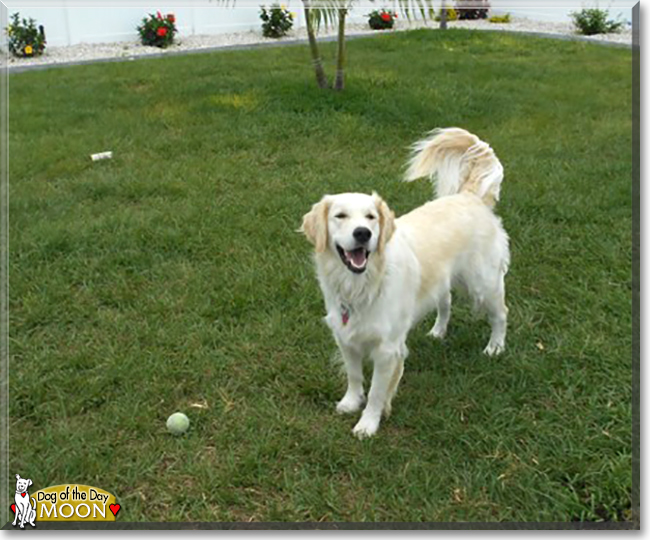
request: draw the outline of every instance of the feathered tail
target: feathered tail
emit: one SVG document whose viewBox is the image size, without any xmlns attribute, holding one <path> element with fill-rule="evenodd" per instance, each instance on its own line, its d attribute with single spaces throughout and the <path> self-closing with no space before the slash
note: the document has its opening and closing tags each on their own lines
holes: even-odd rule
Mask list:
<svg viewBox="0 0 650 540">
<path fill-rule="evenodd" d="M 493 207 L 499 199 L 500 188 L 503 177 L 503 168 L 491 147 L 476 136 L 461 128 L 439 128 L 432 131 L 429 136 L 415 144 L 405 177 L 406 182 L 428 176 L 434 184 L 437 198 L 464 192 L 470 192 L 480 197 L 488 207 Z"/>
</svg>

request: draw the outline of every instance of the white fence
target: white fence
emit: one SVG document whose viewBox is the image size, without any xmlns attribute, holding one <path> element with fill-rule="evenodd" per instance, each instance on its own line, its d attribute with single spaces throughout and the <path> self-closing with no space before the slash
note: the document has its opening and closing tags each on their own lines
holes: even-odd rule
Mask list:
<svg viewBox="0 0 650 540">
<path fill-rule="evenodd" d="M 159 10 L 163 13 L 175 13 L 180 37 L 197 34 L 212 34 L 260 30 L 259 8 L 261 4 L 269 5 L 275 0 L 236 0 L 228 8 L 216 0 L 198 0 L 182 3 L 178 1 L 174 4 L 161 0 L 156 5 L 150 1 L 138 2 L 142 7 L 133 7 L 134 1 L 109 1 L 102 7 L 95 7 L 99 2 L 64 0 L 17 0 L 6 2 L 8 13 L 20 12 L 21 17 L 31 17 L 44 26 L 48 45 L 53 46 L 121 41 L 135 41 L 137 37 L 136 27 L 147 14 Z M 505 1 L 493 0 L 491 4 L 494 12 L 509 12 L 516 16 L 551 21 L 568 20 L 568 13 L 586 7 L 596 6 L 600 2 L 576 0 L 521 0 Z M 349 18 L 350 22 L 363 22 L 371 10 L 383 7 L 395 9 L 396 0 L 363 0 L 355 2 Z M 631 20 L 631 8 L 636 0 L 607 0 L 600 3 L 600 7 L 609 9 L 612 16 L 621 15 L 624 20 Z M 301 27 L 304 21 L 302 0 L 277 1 L 296 13 L 295 27 Z M 453 5 L 454 0 L 447 0 L 447 5 Z M 435 5 L 440 6 L 440 0 L 435 0 Z"/>
<path fill-rule="evenodd" d="M 147 14 L 159 11 L 164 14 L 174 13 L 179 38 L 190 35 L 228 33 L 261 29 L 261 21 L 259 17 L 260 5 L 269 5 L 276 2 L 262 0 L 256 6 L 246 2 L 237 3 L 234 7 L 222 7 L 211 1 L 194 2 L 192 7 L 106 7 L 80 7 L 76 6 L 50 7 L 20 7 L 20 2 L 15 2 L 9 9 L 9 14 L 19 12 L 21 17 L 34 18 L 38 25 L 44 25 L 48 46 L 74 45 L 80 43 L 96 43 L 120 41 L 134 41 L 138 37 L 136 28 Z M 295 14 L 294 27 L 301 28 L 304 20 L 303 6 L 300 0 L 279 2 Z M 349 20 L 353 22 L 364 21 L 369 10 L 360 7 L 352 9 Z"/>
</svg>

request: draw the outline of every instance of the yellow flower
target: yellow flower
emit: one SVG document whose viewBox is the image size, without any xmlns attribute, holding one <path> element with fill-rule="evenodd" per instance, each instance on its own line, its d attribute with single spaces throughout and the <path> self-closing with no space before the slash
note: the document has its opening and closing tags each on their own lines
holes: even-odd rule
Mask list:
<svg viewBox="0 0 650 540">
<path fill-rule="evenodd" d="M 296 15 L 294 12 L 291 12 L 290 14 L 290 18 L 293 19 L 295 19 Z"/>
<path fill-rule="evenodd" d="M 27 45 L 24 49 L 25 54 L 30 55 L 33 53 L 33 49 L 31 45 Z"/>
<path fill-rule="evenodd" d="M 283 4 L 280 6 L 283 11 L 286 11 L 286 6 L 287 5 Z"/>
</svg>

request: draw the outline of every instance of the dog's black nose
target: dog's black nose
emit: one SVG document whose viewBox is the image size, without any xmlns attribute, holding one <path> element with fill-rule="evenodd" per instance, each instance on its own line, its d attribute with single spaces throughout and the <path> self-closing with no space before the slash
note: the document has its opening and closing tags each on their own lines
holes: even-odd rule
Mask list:
<svg viewBox="0 0 650 540">
<path fill-rule="evenodd" d="M 353 232 L 353 236 L 355 240 L 356 240 L 360 243 L 365 243 L 369 241 L 373 233 L 368 228 L 364 227 L 357 227 Z"/>
</svg>

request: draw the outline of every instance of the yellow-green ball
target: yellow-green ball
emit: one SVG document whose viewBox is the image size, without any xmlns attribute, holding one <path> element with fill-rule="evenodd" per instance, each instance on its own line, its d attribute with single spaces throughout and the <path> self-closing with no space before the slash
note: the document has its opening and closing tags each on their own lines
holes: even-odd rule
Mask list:
<svg viewBox="0 0 650 540">
<path fill-rule="evenodd" d="M 167 428 L 172 434 L 176 435 L 180 435 L 186 432 L 189 427 L 190 422 L 187 416 L 180 412 L 176 412 L 170 416 L 167 420 L 166 424 Z"/>
</svg>

